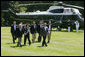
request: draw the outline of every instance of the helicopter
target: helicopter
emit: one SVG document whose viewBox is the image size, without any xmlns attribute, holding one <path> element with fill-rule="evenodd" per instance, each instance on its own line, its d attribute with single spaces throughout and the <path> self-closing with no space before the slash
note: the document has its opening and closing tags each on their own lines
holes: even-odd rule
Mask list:
<svg viewBox="0 0 85 57">
<path fill-rule="evenodd" d="M 59 2 L 58 4 L 54 6 L 50 6 L 49 9 L 45 10 L 47 11 L 42 11 L 38 10 L 34 12 L 18 13 L 15 13 L 10 7 L 9 10 L 11 13 L 19 18 L 28 18 L 26 19 L 30 18 L 34 18 L 36 21 L 36 19 L 41 20 L 41 19 L 45 21 L 52 20 L 53 25 L 55 26 L 56 23 L 57 25 L 58 26 L 62 25 L 61 28 L 67 28 L 67 23 L 69 19 L 70 21 L 73 25 L 72 24 L 73 30 L 75 26 L 74 23 L 75 21 L 79 21 L 81 29 L 82 28 L 84 28 L 84 18 L 83 18 L 81 13 L 80 13 L 78 9 L 80 9 L 84 10 L 84 8 L 79 6 L 71 5 L 66 4 L 62 2 Z M 37 3 L 35 4 L 22 4 L 18 6 L 26 5 L 24 6 L 29 5 L 40 5 L 44 3 Z M 44 4 L 48 4 L 50 3 L 46 3 Z M 51 2 L 50 4 L 52 4 Z M 74 27 L 73 28 L 73 26 L 74 26 Z"/>
</svg>

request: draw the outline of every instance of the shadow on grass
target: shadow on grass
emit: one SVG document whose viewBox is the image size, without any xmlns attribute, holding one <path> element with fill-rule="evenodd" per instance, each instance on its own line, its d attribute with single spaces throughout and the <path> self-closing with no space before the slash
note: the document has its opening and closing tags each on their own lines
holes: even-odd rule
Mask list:
<svg viewBox="0 0 85 57">
<path fill-rule="evenodd" d="M 44 47 L 42 46 L 36 46 L 39 47 Z"/>
<path fill-rule="evenodd" d="M 37 41 L 33 42 L 31 43 L 41 43 Z"/>
<path fill-rule="evenodd" d="M 5 43 L 8 44 L 14 44 L 12 43 Z"/>
<path fill-rule="evenodd" d="M 16 44 L 17 42 L 13 43 L 5 43 L 8 44 Z"/>
<path fill-rule="evenodd" d="M 12 48 L 16 48 L 20 46 L 18 46 L 9 46 Z"/>
<path fill-rule="evenodd" d="M 37 41 L 33 42 L 36 43 L 40 43 Z"/>
<path fill-rule="evenodd" d="M 26 46 L 26 45 L 19 46 L 15 45 L 17 46 L 11 46 L 9 47 L 14 48 Z"/>
<path fill-rule="evenodd" d="M 36 46 L 39 47 L 48 47 L 46 46 Z"/>
</svg>

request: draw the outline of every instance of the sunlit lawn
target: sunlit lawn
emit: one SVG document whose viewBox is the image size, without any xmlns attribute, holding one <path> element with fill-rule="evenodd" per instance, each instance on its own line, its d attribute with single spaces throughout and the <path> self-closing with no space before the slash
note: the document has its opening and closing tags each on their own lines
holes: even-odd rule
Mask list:
<svg viewBox="0 0 85 57">
<path fill-rule="evenodd" d="M 84 56 L 84 31 L 83 30 L 79 30 L 78 34 L 74 29 L 74 32 L 66 32 L 66 30 L 62 30 L 61 32 L 56 31 L 52 31 L 52 36 L 51 41 L 48 45 L 47 47 L 39 47 L 37 46 L 41 46 L 42 42 L 41 43 L 37 43 L 36 41 L 36 43 L 32 43 L 32 44 L 30 47 L 29 45 L 20 47 L 16 47 L 17 43 L 15 44 L 12 44 L 12 37 L 10 33 L 10 27 L 1 27 L 1 56 Z M 32 35 L 30 34 L 31 39 L 32 39 Z M 23 45 L 23 41 L 24 41 L 22 38 L 22 43 Z M 15 41 L 17 42 L 17 40 Z M 38 37 L 38 34 L 37 35 Z M 37 42 L 37 39 L 36 40 Z"/>
</svg>

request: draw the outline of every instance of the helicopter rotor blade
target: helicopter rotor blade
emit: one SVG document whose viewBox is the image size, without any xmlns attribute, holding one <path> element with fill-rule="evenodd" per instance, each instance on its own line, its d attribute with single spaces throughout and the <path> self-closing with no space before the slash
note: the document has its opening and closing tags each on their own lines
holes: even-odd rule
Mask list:
<svg viewBox="0 0 85 57">
<path fill-rule="evenodd" d="M 63 4 L 65 6 L 72 7 L 80 9 L 83 9 L 84 11 L 84 7 L 77 6 L 73 5 Z"/>
<path fill-rule="evenodd" d="M 21 4 L 17 6 L 25 6 L 36 5 L 53 5 L 53 3 L 34 3 L 30 4 Z"/>
</svg>

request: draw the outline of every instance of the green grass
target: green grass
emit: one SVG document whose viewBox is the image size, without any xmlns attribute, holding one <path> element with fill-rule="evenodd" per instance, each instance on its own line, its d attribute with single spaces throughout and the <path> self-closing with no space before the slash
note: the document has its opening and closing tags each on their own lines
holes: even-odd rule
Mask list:
<svg viewBox="0 0 85 57">
<path fill-rule="evenodd" d="M 10 33 L 10 27 L 1 27 L 1 56 L 84 56 L 84 31 L 83 30 L 79 30 L 78 34 L 74 29 L 74 32 L 67 32 L 64 30 L 60 31 L 62 32 L 54 31 L 52 32 L 52 36 L 51 41 L 48 45 L 47 47 L 39 47 L 37 46 L 41 46 L 42 42 L 40 43 L 32 43 L 32 44 L 30 47 L 29 45 L 21 47 L 16 47 L 17 44 L 12 44 L 12 37 Z M 30 33 L 31 38 L 32 40 L 32 36 Z M 22 40 L 22 45 L 23 43 L 23 38 Z M 36 40 L 37 42 L 37 39 Z M 17 43 L 17 40 L 16 41 Z"/>
</svg>

